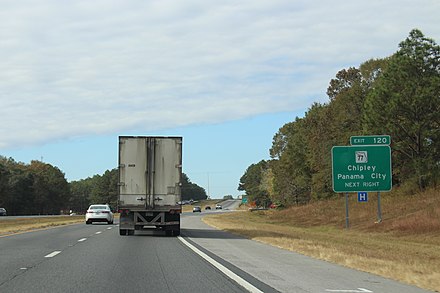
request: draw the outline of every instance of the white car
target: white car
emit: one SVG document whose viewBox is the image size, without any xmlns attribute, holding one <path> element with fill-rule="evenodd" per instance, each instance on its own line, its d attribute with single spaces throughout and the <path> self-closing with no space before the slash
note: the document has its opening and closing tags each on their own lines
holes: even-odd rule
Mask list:
<svg viewBox="0 0 440 293">
<path fill-rule="evenodd" d="M 98 204 L 94 204 L 96 205 L 91 205 L 88 209 L 85 217 L 86 219 L 86 224 L 92 224 L 92 222 L 106 222 L 109 224 L 113 224 L 114 218 L 113 214 L 109 206 L 108 205 Z"/>
</svg>

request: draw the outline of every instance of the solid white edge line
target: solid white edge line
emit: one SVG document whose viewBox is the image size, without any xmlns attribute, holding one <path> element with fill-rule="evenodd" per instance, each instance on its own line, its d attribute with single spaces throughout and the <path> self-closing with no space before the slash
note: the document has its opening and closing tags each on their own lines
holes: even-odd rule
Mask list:
<svg viewBox="0 0 440 293">
<path fill-rule="evenodd" d="M 55 256 L 60 253 L 62 252 L 60 251 L 55 251 L 45 256 L 45 258 L 50 258 Z"/>
<path fill-rule="evenodd" d="M 180 236 L 176 237 L 184 244 L 196 253 L 214 266 L 218 269 L 224 274 L 228 277 L 236 282 L 250 292 L 257 293 L 264 293 L 264 292 L 260 290 L 239 276 L 234 273 L 224 266 L 213 259 L 203 252 L 198 249 Z"/>
</svg>

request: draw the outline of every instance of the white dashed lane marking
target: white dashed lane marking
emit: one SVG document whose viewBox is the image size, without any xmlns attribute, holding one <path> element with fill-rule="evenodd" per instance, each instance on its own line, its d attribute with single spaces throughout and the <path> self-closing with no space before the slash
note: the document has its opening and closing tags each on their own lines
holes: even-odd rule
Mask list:
<svg viewBox="0 0 440 293">
<path fill-rule="evenodd" d="M 45 256 L 45 258 L 50 258 L 55 256 L 59 254 L 60 253 L 62 252 L 60 251 L 55 251 Z M 82 242 L 87 240 L 87 238 L 82 238 L 78 240 L 78 242 Z M 103 231 L 99 231 L 94 234 L 98 235 L 102 233 L 102 232 Z M 106 228 L 108 229 L 112 229 L 112 227 L 108 227 L 110 228 Z M 21 269 L 23 269 L 22 267 Z"/>
<path fill-rule="evenodd" d="M 62 252 L 60 251 L 55 251 L 45 256 L 45 258 L 50 258 L 55 256 L 59 254 L 60 253 Z"/>
</svg>

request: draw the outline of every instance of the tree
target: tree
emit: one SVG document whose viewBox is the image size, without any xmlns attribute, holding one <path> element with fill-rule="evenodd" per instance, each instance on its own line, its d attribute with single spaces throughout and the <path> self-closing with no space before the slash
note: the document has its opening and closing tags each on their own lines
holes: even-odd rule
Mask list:
<svg viewBox="0 0 440 293">
<path fill-rule="evenodd" d="M 29 171 L 25 164 L 14 161 L 14 159 L 0 156 L 0 205 L 6 208 L 9 215 L 15 215 L 34 214 L 34 203 L 33 205 L 34 198 L 32 186 L 34 181 L 33 175 Z"/>
<path fill-rule="evenodd" d="M 108 204 L 113 208 L 117 207 L 118 193 L 118 169 L 117 168 L 110 170 L 106 170 L 103 175 L 98 175 L 77 181 L 73 181 L 70 183 L 71 197 L 69 203 L 70 209 L 81 212 L 85 211 L 90 204 Z"/>
<path fill-rule="evenodd" d="M 117 186 L 118 180 L 118 169 L 114 168 L 116 169 L 110 170 L 106 170 L 103 175 L 96 175 L 91 178 L 92 183 L 93 182 L 89 199 L 91 204 L 98 204 L 103 203 L 108 204 L 113 207 L 116 207 L 118 198 L 117 199 L 118 193 Z"/>
<path fill-rule="evenodd" d="M 18 168 L 14 170 L 13 169 L 8 179 L 8 184 L 6 198 L 6 202 L 5 206 L 7 210 L 9 215 L 27 215 L 36 213 L 34 204 L 33 191 L 32 187 L 34 182 L 33 175 L 27 170 Z"/>
<path fill-rule="evenodd" d="M 184 173 L 182 175 L 182 179 L 181 194 L 182 200 L 189 200 L 191 199 L 196 200 L 200 200 L 207 199 L 207 195 L 205 189 L 190 181 L 189 177 Z"/>
<path fill-rule="evenodd" d="M 282 203 L 284 205 L 307 203 L 310 199 L 311 171 L 307 156 L 308 152 L 308 146 L 306 143 L 305 134 L 304 119 L 296 117 L 296 121 L 283 125 L 274 137 L 272 146 L 270 153 L 273 160 L 270 163 L 270 173 L 273 177 L 272 181 L 274 190 L 271 195 L 273 201 Z"/>
<path fill-rule="evenodd" d="M 330 155 L 332 146 L 337 145 L 337 140 L 335 139 L 336 133 L 339 129 L 334 122 L 334 116 L 329 106 L 315 103 L 306 114 L 304 120 L 305 136 L 304 140 L 308 148 L 307 157 L 306 157 L 311 176 L 310 189 L 311 198 L 318 199 L 328 198 L 334 195 L 332 190 L 331 175 L 331 157 Z"/>
<path fill-rule="evenodd" d="M 44 214 L 58 214 L 63 209 L 67 209 L 68 205 L 68 201 L 70 194 L 68 183 L 64 175 L 58 168 L 40 161 L 33 160 L 28 168 L 33 175 L 34 178 L 32 188 L 35 208 L 37 213 Z"/>
<path fill-rule="evenodd" d="M 440 47 L 431 39 L 425 37 L 420 30 L 415 29 L 411 31 L 408 38 L 399 44 L 399 49 L 389 60 L 388 66 L 378 80 L 374 89 L 369 95 L 365 104 L 365 130 L 379 134 L 389 134 L 392 138 L 394 170 L 394 179 L 400 183 L 412 179 L 417 182 L 418 187 L 422 189 L 439 178 L 440 156 Z"/>
<path fill-rule="evenodd" d="M 1 207 L 5 207 L 7 206 L 7 202 L 8 182 L 10 175 L 10 171 L 7 167 L 4 162 L 7 158 L 0 157 L 0 205 Z"/>
<path fill-rule="evenodd" d="M 84 179 L 77 181 L 73 181 L 69 183 L 70 190 L 71 196 L 69 200 L 69 204 L 68 208 L 73 211 L 82 213 L 85 212 L 90 204 L 90 199 L 89 199 L 93 186 L 93 182 L 89 179 Z"/>
<path fill-rule="evenodd" d="M 269 168 L 269 164 L 264 159 L 258 163 L 250 165 L 244 174 L 240 179 L 238 190 L 241 191 L 245 191 L 247 196 L 251 201 L 255 201 L 256 205 L 266 205 L 270 202 L 269 193 L 264 187 L 264 177 L 265 171 Z"/>
</svg>

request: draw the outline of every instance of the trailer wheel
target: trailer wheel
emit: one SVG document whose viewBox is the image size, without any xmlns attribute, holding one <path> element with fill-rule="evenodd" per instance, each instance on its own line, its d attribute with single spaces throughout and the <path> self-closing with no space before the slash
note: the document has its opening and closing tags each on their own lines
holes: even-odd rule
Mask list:
<svg viewBox="0 0 440 293">
<path fill-rule="evenodd" d="M 119 232 L 120 236 L 124 236 L 127 235 L 127 230 L 123 229 L 120 229 Z"/>
<path fill-rule="evenodd" d="M 173 236 L 179 236 L 180 234 L 180 229 L 175 230 L 171 231 L 173 232 Z"/>
</svg>

